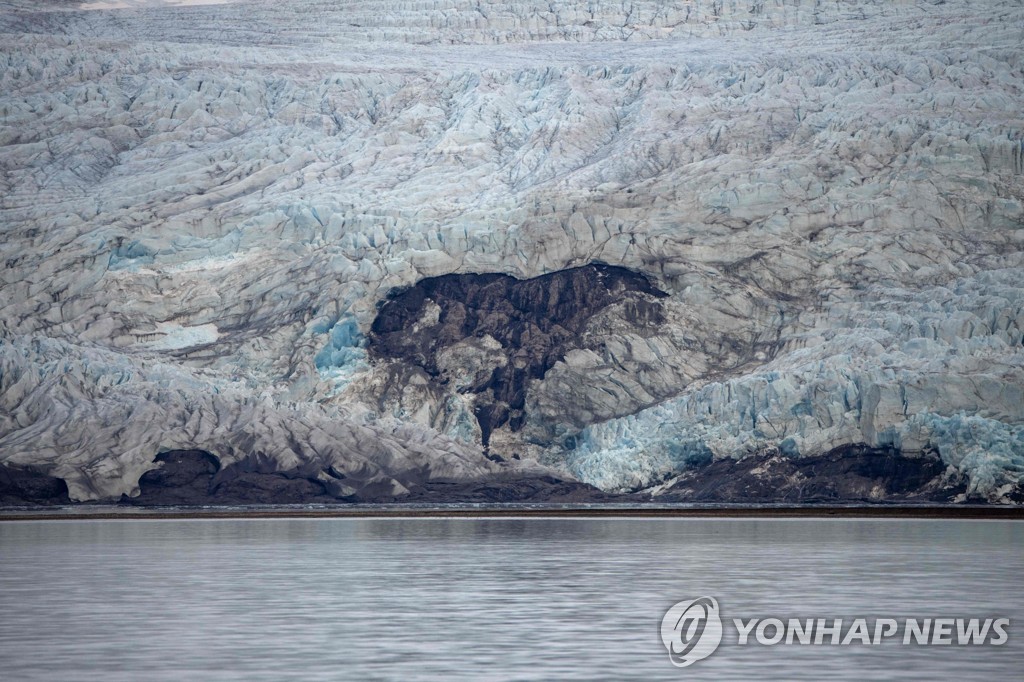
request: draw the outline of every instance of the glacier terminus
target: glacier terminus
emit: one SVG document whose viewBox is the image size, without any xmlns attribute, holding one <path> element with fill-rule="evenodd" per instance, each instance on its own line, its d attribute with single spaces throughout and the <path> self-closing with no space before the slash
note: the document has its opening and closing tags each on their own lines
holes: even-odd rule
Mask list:
<svg viewBox="0 0 1024 682">
<path fill-rule="evenodd" d="M 664 500 L 668 502 L 901 501 L 1020 504 L 1024 497 L 1024 11 L 1021 0 L 362 0 L 110 1 L 6 0 L 0 14 L 0 503 L 119 501 L 129 504 L 374 501 Z"/>
</svg>

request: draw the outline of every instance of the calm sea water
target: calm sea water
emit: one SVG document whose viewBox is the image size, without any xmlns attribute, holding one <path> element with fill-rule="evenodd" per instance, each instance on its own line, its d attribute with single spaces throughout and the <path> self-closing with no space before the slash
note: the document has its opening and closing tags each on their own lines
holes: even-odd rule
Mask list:
<svg viewBox="0 0 1024 682">
<path fill-rule="evenodd" d="M 764 679 L 779 680 L 1020 679 L 1024 654 L 1024 524 L 1010 522 L 886 520 L 384 519 L 254 520 L 17 522 L 0 523 L 0 673 L 4 680 L 619 680 Z M 1001 647 L 851 646 L 738 646 L 730 632 L 714 655 L 683 670 L 672 667 L 658 633 L 662 615 L 674 602 L 710 595 L 719 600 L 723 617 L 902 617 L 1010 616 L 1009 643 Z"/>
</svg>

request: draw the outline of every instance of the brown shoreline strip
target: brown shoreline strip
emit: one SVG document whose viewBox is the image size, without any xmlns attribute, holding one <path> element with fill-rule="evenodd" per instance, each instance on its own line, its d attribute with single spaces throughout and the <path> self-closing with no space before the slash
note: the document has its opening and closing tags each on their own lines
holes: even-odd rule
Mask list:
<svg viewBox="0 0 1024 682">
<path fill-rule="evenodd" d="M 617 518 L 656 519 L 680 518 L 886 518 L 1024 520 L 1024 507 L 1003 507 L 861 506 L 841 507 L 796 506 L 792 507 L 687 507 L 679 508 L 605 507 L 565 508 L 561 507 L 421 508 L 370 508 L 256 509 L 190 509 L 184 508 L 149 511 L 128 510 L 91 512 L 84 509 L 80 512 L 14 511 L 6 514 L 0 509 L 0 521 L 33 521 L 48 520 L 71 521 L 108 520 L 283 519 L 362 518 L 390 518 L 403 519 L 436 518 Z"/>
</svg>

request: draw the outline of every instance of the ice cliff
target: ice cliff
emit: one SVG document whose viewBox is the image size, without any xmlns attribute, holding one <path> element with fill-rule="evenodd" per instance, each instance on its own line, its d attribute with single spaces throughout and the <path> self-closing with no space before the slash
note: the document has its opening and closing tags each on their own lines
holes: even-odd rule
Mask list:
<svg viewBox="0 0 1024 682">
<path fill-rule="evenodd" d="M 0 464 L 65 481 L 74 501 L 138 496 L 143 475 L 181 461 L 204 473 L 207 460 L 156 456 L 168 452 L 211 452 L 220 478 L 258 473 L 297 476 L 338 500 L 401 498 L 440 482 L 572 479 L 609 491 L 648 490 L 676 497 L 703 468 L 783 458 L 787 466 L 868 451 L 933 466 L 948 499 L 1020 501 L 1024 449 L 1024 8 L 1018 0 L 734 0 L 553 2 L 245 0 L 220 4 L 13 2 L 0 3 Z M 375 320 L 404 295 L 409 312 L 384 346 Z M 463 276 L 440 303 L 431 282 Z M 402 338 L 423 341 L 422 358 Z"/>
</svg>

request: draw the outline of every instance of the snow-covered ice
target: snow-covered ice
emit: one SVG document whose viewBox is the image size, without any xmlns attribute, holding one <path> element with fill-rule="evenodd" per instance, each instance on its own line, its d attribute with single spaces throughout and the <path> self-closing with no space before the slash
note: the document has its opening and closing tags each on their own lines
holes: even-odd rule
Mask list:
<svg viewBox="0 0 1024 682">
<path fill-rule="evenodd" d="M 563 472 L 610 490 L 649 486 L 705 457 L 737 457 L 772 449 L 796 458 L 854 442 L 936 454 L 969 477 L 972 492 L 997 500 L 1024 468 L 1024 10 L 1019 0 L 722 0 L 553 2 L 249 0 L 220 4 L 124 2 L 126 9 L 95 9 L 96 3 L 10 1 L 0 4 L 0 458 L 65 478 L 75 500 L 131 495 L 158 452 L 171 448 L 204 448 L 228 463 L 256 451 L 287 469 L 315 461 L 345 473 L 354 485 L 388 485 L 397 495 L 427 478 L 472 479 L 502 468 Z M 385 401 L 386 375 L 367 353 L 365 335 L 388 292 L 442 274 L 496 272 L 527 278 L 594 262 L 639 270 L 666 293 L 666 322 L 653 336 L 618 324 L 589 329 L 585 347 L 571 352 L 530 387 L 523 431 L 496 435 L 495 450 L 524 456 L 499 466 L 484 457 L 461 393 L 411 390 Z"/>
</svg>

